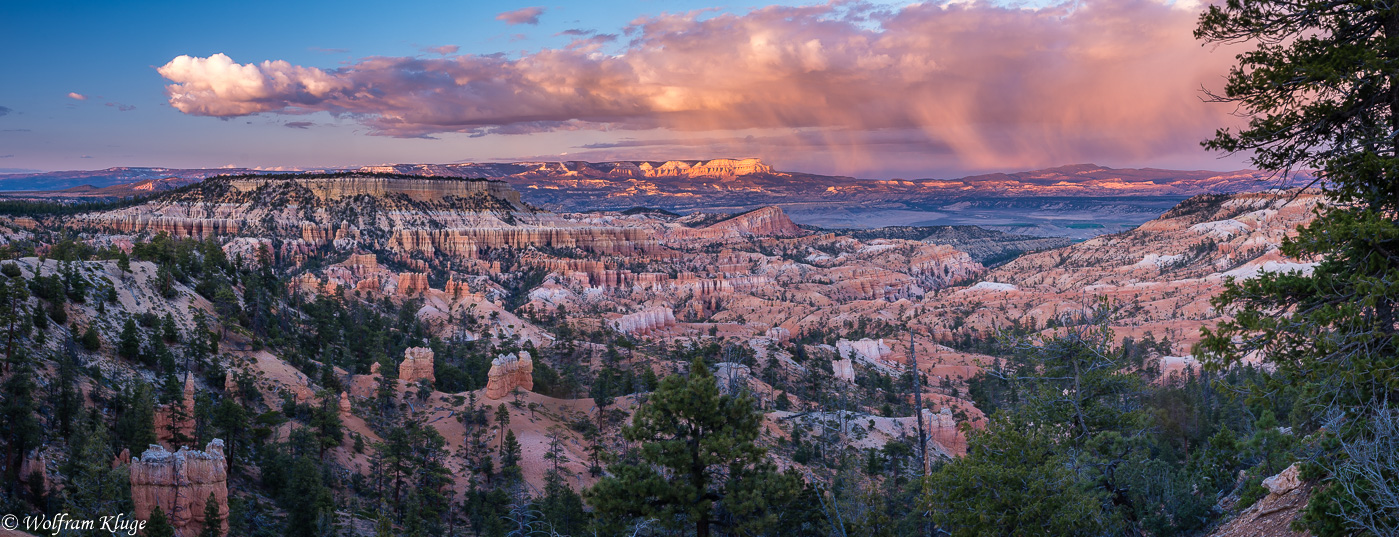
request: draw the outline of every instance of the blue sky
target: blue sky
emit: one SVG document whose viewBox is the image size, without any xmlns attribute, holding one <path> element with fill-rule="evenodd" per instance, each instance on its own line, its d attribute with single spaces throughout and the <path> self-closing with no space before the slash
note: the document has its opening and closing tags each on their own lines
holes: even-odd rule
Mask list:
<svg viewBox="0 0 1399 537">
<path fill-rule="evenodd" d="M 782 167 L 869 177 L 934 177 L 997 169 L 1009 170 L 1093 160 L 1105 165 L 1240 168 L 1238 159 L 1222 161 L 1195 148 L 1197 140 L 1228 120 L 1227 111 L 1190 105 L 1200 84 L 1222 76 L 1227 54 L 1206 55 L 1187 37 L 1194 14 L 1147 0 L 1123 1 L 1133 6 L 977 5 L 967 8 L 849 3 L 788 11 L 768 5 L 723 5 L 686 1 L 524 4 L 472 2 L 248 2 L 216 4 L 186 2 L 18 2 L 0 4 L 0 69 L 8 80 L 0 89 L 0 170 L 92 169 L 113 166 L 215 167 L 219 166 L 306 167 L 466 160 L 762 157 Z M 319 73 L 252 97 L 231 97 L 223 91 L 232 81 L 203 70 L 165 76 L 156 70 L 182 55 L 201 61 L 224 54 L 249 77 L 266 80 L 313 68 Z M 1158 76 L 1180 91 L 1147 95 L 1148 105 L 1106 103 L 1102 92 L 1162 86 Z M 315 78 L 336 84 L 336 93 L 308 97 L 306 87 Z M 537 7 L 537 23 L 505 21 L 501 14 Z M 1184 65 L 1187 69 L 1126 70 L 1126 63 Z M 188 103 L 178 110 L 165 87 L 177 81 Z M 1131 27 L 1115 28 L 1124 20 L 1160 31 L 1155 41 Z M 1089 42 L 1079 34 L 1115 35 L 1123 37 Z M 1120 49 L 1121 59 L 1102 60 L 1101 51 Z M 1042 55 L 1026 64 L 1026 50 Z"/>
</svg>

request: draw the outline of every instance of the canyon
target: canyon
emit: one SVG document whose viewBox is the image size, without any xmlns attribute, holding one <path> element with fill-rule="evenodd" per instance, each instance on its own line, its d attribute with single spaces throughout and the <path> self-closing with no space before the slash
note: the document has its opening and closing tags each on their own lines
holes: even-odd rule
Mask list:
<svg viewBox="0 0 1399 537">
<path fill-rule="evenodd" d="M 566 181 L 718 177 L 732 183 L 781 174 L 755 160 L 594 165 L 543 163 L 505 179 L 463 179 L 446 173 L 506 172 L 505 167 L 391 167 L 306 175 L 268 174 L 212 177 L 132 204 L 65 217 L 0 217 L 0 236 L 10 247 L 32 244 L 46 230 L 60 230 L 96 250 L 135 255 L 138 245 L 180 239 L 199 240 L 251 274 L 277 274 L 292 304 L 338 303 L 395 313 L 413 332 L 395 333 L 399 347 L 374 362 L 335 363 L 320 355 L 291 357 L 242 325 L 220 332 L 222 380 L 185 375 L 179 399 L 159 407 L 154 417 L 159 443 L 127 463 L 138 517 L 161 506 L 182 536 L 198 533 L 209 493 L 226 520 L 229 477 L 221 440 L 197 448 L 173 440 L 198 436 L 188 412 L 202 393 L 233 397 L 264 412 L 322 401 L 343 423 L 346 439 L 323 454 L 340 475 L 371 477 L 373 452 L 382 444 L 376 399 L 391 393 L 407 417 L 458 447 L 486 426 L 501 444 L 507 431 L 521 443 L 521 479 L 542 490 L 553 452 L 570 487 L 582 488 L 596 481 L 585 442 L 620 451 L 623 441 L 586 440 L 581 431 L 610 426 L 609 411 L 624 417 L 647 397 L 640 378 L 661 378 L 684 371 L 676 352 L 709 352 L 725 391 L 749 394 L 763 413 L 763 442 L 783 468 L 825 472 L 797 457 L 801 439 L 839 449 L 880 450 L 909 440 L 921 424 L 935 459 L 966 456 L 969 434 L 988 420 L 971 396 L 972 380 L 1002 359 L 976 352 L 1007 326 L 1047 335 L 1107 303 L 1115 336 L 1160 342 L 1146 366 L 1176 373 L 1197 365 L 1186 357 L 1201 331 L 1228 317 L 1210 304 L 1227 280 L 1312 268 L 1282 255 L 1278 245 L 1313 217 L 1322 195 L 1300 189 L 1195 195 L 1130 230 L 1074 241 L 966 227 L 907 226 L 838 231 L 797 225 L 780 205 L 686 214 L 654 209 L 557 212 L 530 200 L 531 187 Z M 45 259 L 55 246 L 42 244 L 13 262 L 26 278 L 77 270 L 110 291 L 115 301 L 69 304 L 71 324 L 92 328 L 104 345 L 84 359 L 113 378 L 155 377 L 105 350 L 120 339 L 122 318 L 169 315 L 180 331 L 195 330 L 194 317 L 231 319 L 228 297 L 205 296 L 192 281 L 171 281 L 153 261 L 136 260 L 124 271 L 113 258 Z M 1027 184 L 1059 193 L 1086 188 L 1190 189 L 1153 179 L 1108 181 L 1097 168 L 981 180 L 1011 190 Z M 606 369 L 632 375 L 620 392 L 599 396 L 560 389 L 560 371 L 595 375 Z M 874 387 L 912 376 L 914 359 L 923 378 L 921 414 L 913 411 L 911 388 L 887 394 Z M 885 193 L 960 187 L 924 182 L 880 185 Z M 245 276 L 230 300 L 248 310 L 258 305 Z M 452 470 L 471 474 L 469 458 L 456 451 L 445 457 Z M 473 423 L 478 403 L 494 409 L 497 425 Z M 1196 181 L 1224 190 L 1249 175 Z M 294 422 L 268 427 L 268 434 L 287 436 L 303 425 Z M 443 486 L 464 495 L 477 484 L 457 478 Z M 472 374 L 480 381 L 470 391 L 445 388 Z M 467 372 L 461 348 L 489 364 Z M 836 191 L 838 196 L 861 200 L 860 190 Z M 1064 186 L 1068 172 L 1089 178 Z"/>
</svg>

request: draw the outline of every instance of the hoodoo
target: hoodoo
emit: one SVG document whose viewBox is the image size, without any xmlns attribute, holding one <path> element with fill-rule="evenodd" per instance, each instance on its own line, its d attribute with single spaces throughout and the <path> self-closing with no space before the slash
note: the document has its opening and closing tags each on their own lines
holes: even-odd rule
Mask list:
<svg viewBox="0 0 1399 537">
<path fill-rule="evenodd" d="M 435 382 L 434 367 L 434 353 L 430 348 L 420 347 L 412 347 L 405 350 L 405 357 L 399 366 L 399 379 L 410 384 L 425 380 L 430 383 Z"/>
<path fill-rule="evenodd" d="M 130 476 L 132 499 L 137 519 L 147 520 L 156 506 L 168 515 L 168 519 L 180 537 L 195 537 L 204 529 L 206 507 L 211 495 L 216 503 L 222 526 L 222 534 L 227 534 L 228 496 L 226 464 L 223 440 L 213 439 L 202 452 L 183 447 L 173 453 L 158 445 L 153 445 L 139 457 L 131 461 Z"/>
<path fill-rule="evenodd" d="M 516 354 L 504 354 L 497 357 L 493 362 L 488 374 L 488 384 L 486 388 L 486 397 L 495 400 L 501 399 L 517 388 L 528 391 L 533 389 L 533 361 L 531 355 L 525 351 L 520 351 Z"/>
</svg>

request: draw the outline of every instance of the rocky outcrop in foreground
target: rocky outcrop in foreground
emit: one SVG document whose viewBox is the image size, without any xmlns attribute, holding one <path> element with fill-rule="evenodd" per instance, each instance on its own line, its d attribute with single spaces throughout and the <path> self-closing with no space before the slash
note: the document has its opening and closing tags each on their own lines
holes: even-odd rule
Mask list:
<svg viewBox="0 0 1399 537">
<path fill-rule="evenodd" d="M 1298 516 L 1310 498 L 1311 487 L 1299 479 L 1299 464 L 1294 464 L 1281 473 L 1265 480 L 1262 485 L 1269 490 L 1269 494 L 1211 533 L 1209 537 L 1253 537 L 1257 536 L 1280 537 L 1301 537 L 1310 536 L 1310 532 L 1298 532 L 1291 529 L 1291 524 Z"/>
<path fill-rule="evenodd" d="M 131 492 L 136 518 L 148 520 L 155 507 L 159 507 L 168 517 L 179 537 L 194 537 L 204 530 L 206 505 L 212 495 L 223 523 L 221 532 L 227 534 L 228 506 L 227 469 L 222 439 L 213 439 L 202 452 L 184 447 L 173 453 L 155 444 L 137 459 L 132 460 L 130 471 Z"/>
</svg>

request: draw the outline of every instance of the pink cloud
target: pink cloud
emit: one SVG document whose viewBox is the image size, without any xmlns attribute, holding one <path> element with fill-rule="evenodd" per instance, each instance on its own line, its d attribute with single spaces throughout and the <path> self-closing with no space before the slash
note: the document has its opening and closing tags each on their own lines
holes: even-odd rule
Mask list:
<svg viewBox="0 0 1399 537">
<path fill-rule="evenodd" d="M 1233 55 L 1203 47 L 1191 37 L 1197 13 L 1151 0 L 1085 1 L 1078 8 L 1008 9 L 977 3 L 908 6 L 892 13 L 857 4 L 762 8 L 740 15 L 671 14 L 639 19 L 622 32 L 631 40 L 605 53 L 611 36 L 579 39 L 563 49 L 548 49 L 514 58 L 497 55 L 464 55 L 439 58 L 371 57 L 332 71 L 278 61 L 239 65 L 221 53 L 207 58 L 180 56 L 161 68 L 172 106 L 188 114 L 224 117 L 261 113 L 297 114 L 321 111 L 356 118 L 378 135 L 419 138 L 456 131 L 477 136 L 563 130 L 670 130 L 682 137 L 705 138 L 702 133 L 753 129 L 764 134 L 748 145 L 787 136 L 795 139 L 778 147 L 823 146 L 856 161 L 869 158 L 871 144 L 894 147 L 893 139 L 906 139 L 911 151 L 934 149 L 950 154 L 965 167 L 1028 167 L 1117 157 L 1131 159 L 1197 150 L 1197 142 L 1229 119 L 1228 111 L 1200 102 L 1200 86 L 1219 87 Z"/>
<path fill-rule="evenodd" d="M 76 100 L 83 101 L 87 100 L 88 98 L 87 96 L 79 93 L 73 92 L 67 94 L 68 98 Z"/>
<path fill-rule="evenodd" d="M 538 25 L 540 17 L 545 10 L 541 7 L 528 7 L 520 9 L 501 13 L 496 16 L 497 20 L 503 21 L 510 25 L 518 25 L 523 24 Z"/>
</svg>

